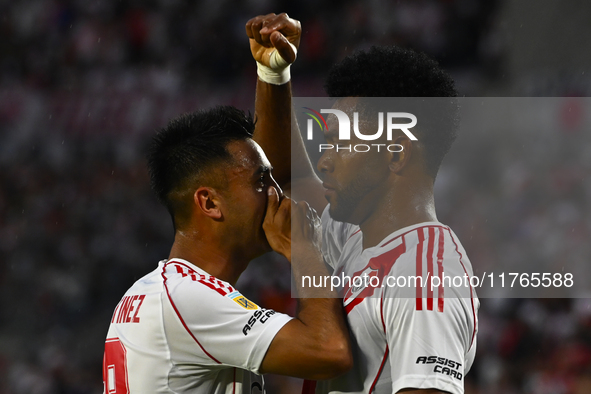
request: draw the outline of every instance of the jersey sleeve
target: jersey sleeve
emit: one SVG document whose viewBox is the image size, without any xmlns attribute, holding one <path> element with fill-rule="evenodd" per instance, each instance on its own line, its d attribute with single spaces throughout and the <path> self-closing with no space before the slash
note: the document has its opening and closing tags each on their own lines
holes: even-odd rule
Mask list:
<svg viewBox="0 0 591 394">
<path fill-rule="evenodd" d="M 476 346 L 475 312 L 472 303 L 478 301 L 452 296 L 446 297 L 441 309 L 437 307 L 438 300 L 434 299 L 435 307 L 429 309 L 427 300 L 412 298 L 393 287 L 387 287 L 384 292 L 381 304 L 381 317 L 388 344 L 392 381 L 392 392 L 397 392 L 404 388 L 428 389 L 433 388 L 456 394 L 464 393 L 464 376 L 472 362 Z M 420 300 L 421 307 L 417 306 Z"/>
<path fill-rule="evenodd" d="M 334 220 L 330 217 L 329 210 L 330 205 L 327 205 L 321 216 L 323 235 L 322 251 L 325 262 L 334 269 L 339 259 L 344 246 L 346 242 L 352 234 L 359 230 L 358 226 L 347 223 L 339 222 Z"/>
<path fill-rule="evenodd" d="M 196 277 L 187 276 L 169 285 L 168 297 L 184 327 L 210 359 L 211 364 L 222 364 L 246 369 L 258 373 L 262 362 L 270 344 L 277 333 L 285 324 L 291 320 L 290 316 L 273 311 L 269 309 L 261 308 L 232 288 L 213 285 L 207 280 Z"/>
</svg>

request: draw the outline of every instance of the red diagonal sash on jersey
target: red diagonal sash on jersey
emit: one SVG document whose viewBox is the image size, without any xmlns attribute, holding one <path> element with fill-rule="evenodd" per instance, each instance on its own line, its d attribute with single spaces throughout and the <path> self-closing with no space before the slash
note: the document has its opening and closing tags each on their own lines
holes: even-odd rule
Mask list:
<svg viewBox="0 0 591 394">
<path fill-rule="evenodd" d="M 403 235 L 401 244 L 394 248 L 384 253 L 369 260 L 367 266 L 353 274 L 351 278 L 353 282 L 353 278 L 361 276 L 361 274 L 366 273 L 369 278 L 376 276 L 379 281 L 377 286 L 367 286 L 352 300 L 345 305 L 345 310 L 347 314 L 365 298 L 373 295 L 376 288 L 380 288 L 382 286 L 384 277 L 389 274 L 393 265 L 397 260 L 406 250 L 406 248 Z M 344 285 L 345 302 L 353 296 L 350 285 L 350 281 Z"/>
</svg>

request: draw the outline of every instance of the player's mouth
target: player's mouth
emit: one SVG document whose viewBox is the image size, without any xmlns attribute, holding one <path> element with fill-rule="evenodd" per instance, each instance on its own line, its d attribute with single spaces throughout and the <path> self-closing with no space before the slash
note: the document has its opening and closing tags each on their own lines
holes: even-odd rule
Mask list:
<svg viewBox="0 0 591 394">
<path fill-rule="evenodd" d="M 325 197 L 330 203 L 331 197 L 332 197 L 336 194 L 335 187 L 330 184 L 326 183 L 324 183 L 322 184 L 325 189 Z"/>
<path fill-rule="evenodd" d="M 335 186 L 332 185 L 332 184 L 325 182 L 323 182 L 322 185 L 325 189 L 334 190 L 335 190 Z"/>
</svg>

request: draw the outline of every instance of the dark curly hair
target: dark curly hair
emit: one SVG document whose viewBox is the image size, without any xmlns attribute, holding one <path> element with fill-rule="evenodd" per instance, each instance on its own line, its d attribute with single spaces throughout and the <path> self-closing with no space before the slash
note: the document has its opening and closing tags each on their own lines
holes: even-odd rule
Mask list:
<svg viewBox="0 0 591 394">
<path fill-rule="evenodd" d="M 443 159 L 451 147 L 457 135 L 458 111 L 457 95 L 452 78 L 440 68 L 437 62 L 422 53 L 394 46 L 372 46 L 369 50 L 356 52 L 333 66 L 329 71 L 325 84 L 325 90 L 330 97 L 393 97 L 416 98 L 406 100 L 406 107 L 420 119 L 416 128 L 418 140 L 424 145 L 426 170 L 431 176 L 435 177 Z M 415 99 L 424 97 L 439 98 L 426 100 Z"/>
<path fill-rule="evenodd" d="M 160 202 L 166 206 L 172 217 L 175 229 L 181 227 L 189 212 L 187 204 L 196 188 L 206 183 L 213 187 L 223 187 L 225 181 L 211 168 L 230 162 L 231 156 L 227 150 L 227 146 L 230 142 L 252 138 L 255 125 L 251 114 L 246 115 L 243 111 L 230 106 L 218 106 L 211 109 L 198 111 L 182 115 L 172 120 L 153 137 L 147 156 L 152 188 Z"/>
</svg>

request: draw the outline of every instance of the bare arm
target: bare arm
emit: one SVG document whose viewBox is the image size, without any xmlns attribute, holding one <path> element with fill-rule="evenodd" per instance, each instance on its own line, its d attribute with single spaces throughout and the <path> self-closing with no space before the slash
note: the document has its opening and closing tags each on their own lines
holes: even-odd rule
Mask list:
<svg viewBox="0 0 591 394">
<path fill-rule="evenodd" d="M 279 86 L 265 82 L 258 77 L 255 102 L 255 114 L 257 121 L 254 136 L 255 141 L 262 147 L 274 168 L 274 177 L 287 194 L 291 196 L 292 192 L 297 192 L 294 198 L 308 201 L 318 212 L 322 212 L 327 203 L 323 196 L 324 190 L 314 171 L 306 152 L 296 121 L 292 120 L 291 81 Z M 246 23 L 246 31 L 249 38 L 251 51 L 255 60 L 269 67 L 270 54 L 276 50 L 287 62 L 292 63 L 295 59 L 296 55 L 289 43 L 298 48 L 300 43 L 301 29 L 299 21 L 290 18 L 286 14 L 257 16 Z"/>
<path fill-rule="evenodd" d="M 278 195 L 274 188 L 270 187 L 267 211 L 263 226 L 269 243 L 275 251 L 282 254 L 290 260 L 299 296 L 297 317 L 285 325 L 275 336 L 265 356 L 260 369 L 262 373 L 274 373 L 316 380 L 332 378 L 344 373 L 352 367 L 352 357 L 350 341 L 341 299 L 336 297 L 336 293 L 328 288 L 303 288 L 301 280 L 303 275 L 327 277 L 328 273 L 323 263 L 320 250 L 321 242 L 321 231 L 320 220 L 314 210 L 305 202 L 296 203 L 285 197 L 280 204 Z"/>
</svg>

